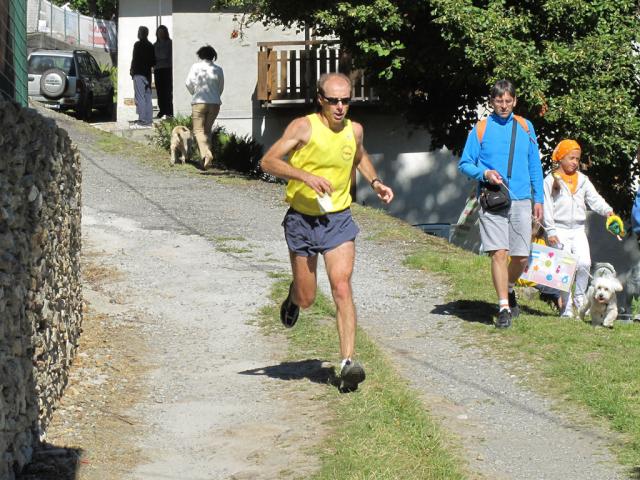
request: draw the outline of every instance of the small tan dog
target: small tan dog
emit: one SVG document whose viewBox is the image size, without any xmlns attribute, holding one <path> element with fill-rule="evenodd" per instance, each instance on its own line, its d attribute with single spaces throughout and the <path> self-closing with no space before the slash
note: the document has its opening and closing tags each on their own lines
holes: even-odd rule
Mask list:
<svg viewBox="0 0 640 480">
<path fill-rule="evenodd" d="M 172 129 L 170 148 L 171 153 L 170 164 L 174 165 L 178 159 L 178 155 L 183 165 L 189 158 L 190 160 L 194 141 L 192 133 L 186 126 L 178 125 Z"/>
</svg>

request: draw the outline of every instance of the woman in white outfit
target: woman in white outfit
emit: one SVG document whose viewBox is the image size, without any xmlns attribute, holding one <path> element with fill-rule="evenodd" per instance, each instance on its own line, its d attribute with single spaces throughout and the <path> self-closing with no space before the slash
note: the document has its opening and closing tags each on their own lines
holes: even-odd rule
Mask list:
<svg viewBox="0 0 640 480">
<path fill-rule="evenodd" d="M 581 152 L 580 144 L 573 140 L 562 140 L 552 154 L 552 161 L 559 165 L 544 180 L 544 224 L 550 246 L 563 245 L 563 249 L 572 253 L 578 259 L 573 300 L 571 293 L 563 293 L 564 317 L 573 317 L 573 306 L 579 308 L 583 303 L 589 279 L 591 263 L 590 250 L 585 228 L 587 206 L 600 215 L 608 217 L 614 213 L 612 209 L 597 191 L 587 176 L 578 171 Z"/>
<path fill-rule="evenodd" d="M 192 96 L 192 115 L 194 135 L 197 141 L 200 155 L 203 160 L 205 169 L 209 167 L 213 160 L 210 139 L 213 125 L 219 113 L 221 102 L 221 97 L 224 87 L 224 76 L 222 68 L 214 63 L 217 58 L 217 53 L 213 47 L 208 45 L 200 48 L 197 52 L 200 61 L 193 64 L 185 81 L 186 87 Z"/>
</svg>

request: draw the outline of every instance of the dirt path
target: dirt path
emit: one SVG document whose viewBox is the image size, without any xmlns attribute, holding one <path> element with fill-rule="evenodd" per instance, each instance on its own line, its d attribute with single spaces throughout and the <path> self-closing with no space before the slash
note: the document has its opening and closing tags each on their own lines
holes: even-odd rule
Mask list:
<svg viewBox="0 0 640 480">
<path fill-rule="evenodd" d="M 184 478 L 195 479 L 226 478 L 287 478 L 286 469 L 303 475 L 316 467 L 316 460 L 305 455 L 305 448 L 316 434 L 316 425 L 308 419 L 315 409 L 300 410 L 307 400 L 303 391 L 295 403 L 291 397 L 292 391 L 285 383 L 242 373 L 278 363 L 278 356 L 285 347 L 277 338 L 266 339 L 250 322 L 259 308 L 265 304 L 270 282 L 265 272 L 240 264 L 232 256 L 216 251 L 209 242 L 198 236 L 177 234 L 171 231 L 144 229 L 133 221 L 86 207 L 82 213 L 86 247 L 101 252 L 100 263 L 121 273 L 121 280 L 106 287 L 107 292 L 126 298 L 126 303 L 143 312 L 147 321 L 138 327 L 149 341 L 148 350 L 145 354 L 153 365 L 146 383 L 148 392 L 128 414 L 145 428 L 139 437 L 138 447 L 145 459 L 127 478 L 138 479 Z"/>
<path fill-rule="evenodd" d="M 289 269 L 279 226 L 284 209 L 279 187 L 264 184 L 226 185 L 174 172 L 168 176 L 124 158 L 104 155 L 91 147 L 92 135 L 69 120 L 61 120 L 83 152 L 85 233 L 89 246 L 102 253 L 101 263 L 122 273 L 124 279 L 106 288 L 143 312 L 149 323 L 138 326 L 148 341 L 150 363 L 155 366 L 147 380 L 148 393 L 128 414 L 144 427 L 138 434 L 141 460 L 128 479 L 190 478 L 304 478 L 318 463 L 299 446 L 311 446 L 322 430 L 322 413 L 310 399 L 317 384 L 301 390 L 282 380 L 240 374 L 244 371 L 278 364 L 284 346 L 272 337 L 264 338 L 250 322 L 252 314 L 265 302 L 271 280 L 266 272 Z M 468 463 L 478 478 L 505 479 L 613 479 L 625 478 L 606 445 L 610 441 L 606 433 L 579 424 L 556 411 L 557 404 L 533 392 L 507 366 L 478 349 L 469 347 L 460 319 L 447 314 L 442 305 L 443 288 L 421 273 L 402 267 L 402 252 L 368 240 L 363 224 L 354 282 L 361 324 L 391 354 L 401 372 L 424 397 L 429 408 L 460 437 Z"/>
</svg>

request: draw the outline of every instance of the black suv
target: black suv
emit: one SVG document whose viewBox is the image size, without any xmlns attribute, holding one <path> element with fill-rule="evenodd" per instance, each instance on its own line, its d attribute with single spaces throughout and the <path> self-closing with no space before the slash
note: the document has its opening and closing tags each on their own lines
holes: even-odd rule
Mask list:
<svg viewBox="0 0 640 480">
<path fill-rule="evenodd" d="M 102 110 L 110 117 L 113 113 L 113 101 L 114 89 L 109 72 L 102 72 L 95 58 L 86 50 L 35 50 L 28 56 L 28 93 L 31 98 L 53 108 L 66 109 L 74 109 L 78 117 L 82 119 L 90 119 L 93 107 Z"/>
</svg>

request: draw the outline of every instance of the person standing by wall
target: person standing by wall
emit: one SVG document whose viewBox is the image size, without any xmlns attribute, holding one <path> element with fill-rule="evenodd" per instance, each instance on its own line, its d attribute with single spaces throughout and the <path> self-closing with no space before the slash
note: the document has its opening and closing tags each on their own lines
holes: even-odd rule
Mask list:
<svg viewBox="0 0 640 480">
<path fill-rule="evenodd" d="M 357 168 L 383 202 L 388 204 L 393 198 L 393 191 L 380 180 L 363 145 L 363 129 L 361 125 L 346 119 L 352 88 L 350 79 L 341 73 L 323 74 L 318 81 L 318 94 L 319 112 L 293 120 L 286 129 L 282 137 L 270 148 L 261 161 L 263 171 L 287 180 L 286 200 L 290 205 L 283 222 L 285 238 L 288 245 L 293 277 L 288 296 L 281 306 L 280 317 L 284 326 L 291 328 L 297 321 L 300 309 L 309 307 L 314 303 L 317 286 L 317 271 L 318 253 L 323 255 L 336 309 L 337 323 L 342 361 L 340 371 L 341 391 L 353 391 L 365 378 L 364 367 L 354 359 L 356 334 L 356 314 L 352 292 L 351 279 L 355 257 L 355 239 L 359 230 L 352 218 L 350 208 L 352 201 L 350 191 L 353 168 Z"/>
<path fill-rule="evenodd" d="M 138 120 L 131 128 L 150 128 L 152 125 L 152 103 L 151 80 L 152 68 L 155 64 L 155 55 L 153 45 L 149 42 L 148 37 L 149 29 L 144 26 L 140 26 L 138 32 L 138 41 L 134 44 L 130 72 L 134 82 L 135 101 Z"/>
<path fill-rule="evenodd" d="M 156 31 L 156 41 L 154 44 L 155 61 L 154 74 L 156 91 L 159 111 L 157 115 L 157 119 L 166 116 L 173 117 L 173 98 L 172 93 L 173 89 L 172 72 L 172 41 L 166 26 L 160 25 Z"/>
<path fill-rule="evenodd" d="M 528 262 L 531 238 L 532 202 L 533 197 L 533 215 L 536 222 L 541 222 L 543 215 L 543 175 L 537 142 L 532 124 L 527 120 L 513 114 L 517 101 L 515 87 L 509 80 L 500 80 L 495 83 L 491 89 L 489 102 L 494 112 L 474 127 L 469 135 L 459 162 L 459 170 L 472 179 L 493 185 L 506 185 L 511 199 L 510 206 L 501 211 L 493 212 L 481 208 L 479 213 L 480 233 L 483 248 L 491 258 L 491 273 L 499 304 L 496 328 L 508 328 L 519 312 L 514 286 Z M 510 178 L 508 172 L 509 156 L 513 158 Z"/>
<path fill-rule="evenodd" d="M 213 47 L 208 45 L 200 48 L 196 53 L 200 60 L 193 64 L 185 81 L 186 87 L 192 96 L 192 111 L 193 129 L 197 142 L 204 169 L 208 168 L 214 159 L 211 149 L 211 134 L 213 125 L 219 113 L 221 104 L 221 98 L 224 88 L 224 76 L 223 69 L 214 63 L 217 58 L 217 53 Z"/>
</svg>

